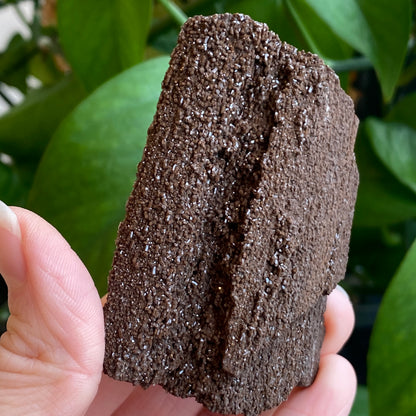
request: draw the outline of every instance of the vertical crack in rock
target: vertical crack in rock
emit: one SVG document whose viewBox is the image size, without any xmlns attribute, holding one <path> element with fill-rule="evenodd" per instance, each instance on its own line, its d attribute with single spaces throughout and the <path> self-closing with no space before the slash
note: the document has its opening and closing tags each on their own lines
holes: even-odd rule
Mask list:
<svg viewBox="0 0 416 416">
<path fill-rule="evenodd" d="M 338 78 L 317 56 L 302 52 L 284 43 L 263 24 L 255 22 L 246 16 L 226 14 L 191 18 L 183 27 L 164 81 L 161 95 L 132 193 L 126 206 L 126 217 L 120 225 L 113 265 L 109 279 L 109 296 L 105 307 L 106 343 L 104 370 L 112 377 L 144 386 L 156 384 L 181 397 L 193 396 L 213 411 L 253 416 L 282 402 L 296 385 L 310 385 L 316 374 L 324 331 L 323 318 L 327 295 L 344 275 L 347 259 L 349 238 L 358 179 L 353 150 L 357 124 L 352 103 L 340 87 Z"/>
</svg>

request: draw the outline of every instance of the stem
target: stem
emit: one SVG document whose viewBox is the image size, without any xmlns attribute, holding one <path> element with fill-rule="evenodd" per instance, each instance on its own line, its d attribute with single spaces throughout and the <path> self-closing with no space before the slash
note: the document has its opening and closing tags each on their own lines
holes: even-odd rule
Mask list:
<svg viewBox="0 0 416 416">
<path fill-rule="evenodd" d="M 159 1 L 170 15 L 176 22 L 179 26 L 182 26 L 188 18 L 184 12 L 171 0 L 159 0 Z"/>
<path fill-rule="evenodd" d="M 327 61 L 328 65 L 336 72 L 339 73 L 353 71 L 358 71 L 367 70 L 373 68 L 373 65 L 367 57 L 361 56 L 363 57 L 357 57 L 349 59 L 337 61 Z"/>
<path fill-rule="evenodd" d="M 30 24 L 24 15 L 19 6 L 18 3 L 14 3 L 12 6 L 16 13 L 20 19 L 24 24 L 26 26 L 30 29 Z"/>
</svg>

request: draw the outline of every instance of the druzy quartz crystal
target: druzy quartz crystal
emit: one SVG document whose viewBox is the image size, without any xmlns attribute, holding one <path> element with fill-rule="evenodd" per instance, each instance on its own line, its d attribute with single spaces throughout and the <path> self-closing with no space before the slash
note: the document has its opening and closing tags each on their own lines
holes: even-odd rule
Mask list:
<svg viewBox="0 0 416 416">
<path fill-rule="evenodd" d="M 169 392 L 182 397 L 192 396 L 215 412 L 253 416 L 284 401 L 295 386 L 308 386 L 313 382 L 319 363 L 319 354 L 324 334 L 323 316 L 327 296 L 344 276 L 358 179 L 353 147 L 358 123 L 351 100 L 341 89 L 337 75 L 315 55 L 300 51 L 282 41 L 264 25 L 244 15 L 225 14 L 190 18 L 183 26 L 164 81 L 161 95 L 132 193 L 127 203 L 125 220 L 120 224 L 113 263 L 109 278 L 109 294 L 105 309 L 106 346 L 104 370 L 111 377 L 145 386 L 160 384 Z"/>
</svg>

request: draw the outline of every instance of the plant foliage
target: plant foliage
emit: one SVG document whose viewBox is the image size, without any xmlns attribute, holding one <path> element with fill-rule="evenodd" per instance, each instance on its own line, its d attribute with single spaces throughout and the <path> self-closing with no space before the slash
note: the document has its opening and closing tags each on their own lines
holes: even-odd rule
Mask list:
<svg viewBox="0 0 416 416">
<path fill-rule="evenodd" d="M 369 385 L 371 414 L 378 415 L 389 415 L 414 416 L 416 407 L 416 391 L 415 352 L 416 329 L 414 318 L 416 314 L 416 241 L 411 247 L 393 279 L 383 299 L 371 339 L 369 362 Z"/>
<path fill-rule="evenodd" d="M 124 214 L 124 204 L 130 191 L 160 90 L 160 85 L 184 15 L 236 12 L 249 14 L 254 19 L 265 22 L 285 41 L 318 54 L 338 73 L 343 87 L 354 100 L 360 123 L 356 146 L 360 183 L 351 242 L 350 259 L 345 283 L 356 302 L 365 300 L 369 296 L 384 297 L 372 339 L 369 358 L 370 368 L 368 390 L 361 387 L 354 414 L 368 414 L 368 394 L 371 416 L 391 415 L 405 416 L 416 414 L 415 392 L 416 355 L 413 347 L 416 343 L 414 299 L 416 287 L 416 247 L 411 245 L 416 236 L 416 62 L 415 0 L 231 0 L 161 0 L 104 0 L 99 3 L 89 0 L 58 0 L 32 1 L 35 11 L 29 22 L 21 15 L 19 1 L 2 0 L 0 8 L 14 8 L 30 31 L 30 37 L 26 38 L 17 33 L 11 34 L 6 48 L 0 52 L 0 100 L 10 104 L 9 110 L 0 117 L 0 198 L 7 203 L 25 206 L 37 212 L 57 227 L 85 262 L 101 293 L 105 293 L 107 274 L 111 261 L 117 227 Z M 19 105 L 13 106 L 8 94 L 10 86 L 19 90 L 25 97 Z M 35 77 L 40 85 L 34 89 L 30 81 Z M 394 272 L 403 258 L 403 262 L 392 281 Z"/>
</svg>

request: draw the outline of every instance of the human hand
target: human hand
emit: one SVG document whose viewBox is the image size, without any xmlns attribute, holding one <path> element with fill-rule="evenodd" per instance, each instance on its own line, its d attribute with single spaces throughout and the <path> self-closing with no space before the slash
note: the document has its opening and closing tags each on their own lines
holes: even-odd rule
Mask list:
<svg viewBox="0 0 416 416">
<path fill-rule="evenodd" d="M 0 272 L 4 277 L 9 289 L 9 308 L 11 313 L 7 326 L 7 332 L 0 338 L 0 414 L 43 416 L 54 415 L 67 416 L 132 416 L 204 416 L 213 415 L 192 399 L 180 399 L 165 392 L 158 386 L 146 390 L 102 376 L 102 367 L 104 348 L 104 328 L 101 302 L 88 271 L 60 234 L 50 225 L 35 214 L 19 208 L 10 209 L 0 202 Z M 295 389 L 288 400 L 278 408 L 264 412 L 262 416 L 348 416 L 357 384 L 354 372 L 349 362 L 336 354 L 350 335 L 354 321 L 353 311 L 347 296 L 337 289 L 328 298 L 328 304 L 325 316 L 326 334 L 321 354 L 320 368 L 315 381 L 311 387 Z"/>
</svg>

